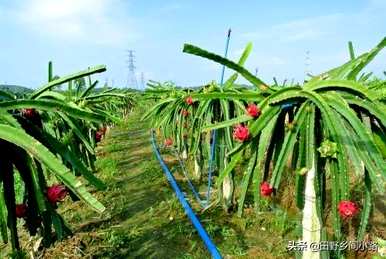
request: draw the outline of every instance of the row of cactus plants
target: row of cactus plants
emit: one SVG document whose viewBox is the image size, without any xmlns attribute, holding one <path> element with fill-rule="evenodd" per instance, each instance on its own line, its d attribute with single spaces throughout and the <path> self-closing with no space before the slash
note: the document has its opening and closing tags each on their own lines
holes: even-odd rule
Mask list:
<svg viewBox="0 0 386 259">
<path fill-rule="evenodd" d="M 22 218 L 30 235 L 40 234 L 43 238 L 43 245 L 47 247 L 55 241 L 70 235 L 71 231 L 57 211 L 58 203 L 64 199 L 68 192 L 73 200 L 81 199 L 97 212 L 101 213 L 106 209 L 87 189 L 89 185 L 101 190 L 105 189 L 105 184 L 94 175 L 95 146 L 106 133 L 106 126 L 119 122 L 122 116 L 129 111 L 134 103 L 133 95 L 125 91 L 107 88 L 95 89 L 99 81 L 91 80 L 91 75 L 106 71 L 105 66 L 92 67 L 80 72 L 63 77 L 53 76 L 53 67 L 50 61 L 48 72 L 48 82 L 30 94 L 21 97 L 17 97 L 7 92 L 0 92 L 0 143 L 2 155 L 0 161 L 0 227 L 1 239 L 6 243 L 10 241 L 13 250 L 16 254 L 20 249 L 20 244 L 18 236 L 17 219 Z M 19 174 L 24 191 L 21 203 L 17 203 L 15 189 L 15 174 Z M 68 89 L 60 90 L 64 85 L 68 85 Z"/>
<path fill-rule="evenodd" d="M 216 185 L 222 199 L 224 208 L 228 209 L 233 206 L 238 205 L 238 215 L 242 215 L 247 193 L 252 193 L 255 209 L 259 210 L 261 197 L 281 196 L 286 187 L 283 175 L 293 179 L 296 205 L 303 216 L 303 228 L 302 241 L 319 242 L 325 240 L 345 240 L 343 228 L 351 226 L 351 218 L 360 217 L 356 230 L 358 240 L 363 240 L 368 227 L 374 193 L 384 193 L 386 174 L 386 153 L 385 80 L 371 78 L 371 74 L 362 71 L 386 45 L 386 37 L 373 49 L 356 57 L 351 43 L 349 43 L 349 60 L 344 64 L 319 75 L 311 77 L 302 84 L 268 84 L 245 69 L 243 65 L 251 50 L 251 44 L 248 44 L 241 58 L 237 63 L 187 43 L 184 47 L 184 52 L 211 60 L 236 71 L 222 86 L 212 81 L 209 85 L 196 89 L 183 89 L 172 85 L 152 84 L 146 94 L 148 98 L 157 100 L 155 106 L 143 118 L 153 118 L 154 127 L 160 128 L 169 145 L 174 144 L 180 152 L 188 152 L 194 160 L 208 157 L 210 141 L 209 131 L 218 130 L 218 141 L 216 163 L 217 180 Z M 302 253 L 303 258 L 326 258 L 331 255 L 338 257 L 345 256 L 341 251 L 314 251 L 308 250 Z M 233 184 L 236 165 L 244 165 L 242 180 Z M 251 83 L 251 87 L 241 87 L 234 83 L 239 74 Z M 360 187 L 360 194 L 353 197 L 354 186 Z M 239 188 L 238 197 L 232 197 L 235 186 Z M 327 227 L 331 217 L 333 227 L 331 232 Z"/>
</svg>

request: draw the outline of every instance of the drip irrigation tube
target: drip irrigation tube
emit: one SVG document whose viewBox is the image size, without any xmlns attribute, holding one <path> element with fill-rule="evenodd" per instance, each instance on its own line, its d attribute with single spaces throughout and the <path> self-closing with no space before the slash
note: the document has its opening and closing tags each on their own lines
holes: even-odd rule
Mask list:
<svg viewBox="0 0 386 259">
<path fill-rule="evenodd" d="M 179 154 L 176 150 L 174 153 L 177 158 L 178 159 L 181 170 L 183 173 L 193 194 L 201 207 L 204 208 L 206 208 L 207 204 L 207 200 L 202 200 L 199 193 L 194 186 L 189 177 L 187 172 L 186 167 Z"/>
<path fill-rule="evenodd" d="M 216 135 L 216 131 L 212 131 L 212 143 L 210 147 L 210 154 L 208 172 L 208 178 L 206 195 L 205 199 L 201 199 L 200 195 L 198 191 L 190 179 L 188 175 L 187 170 L 185 164 L 176 150 L 174 150 L 174 154 L 177 158 L 179 162 L 180 168 L 184 175 L 193 194 L 201 207 L 204 209 L 208 208 L 209 206 L 211 190 L 211 182 L 212 174 L 214 170 L 215 148 L 213 141 Z"/>
<path fill-rule="evenodd" d="M 207 233 L 201 224 L 198 218 L 193 211 L 189 204 L 186 200 L 184 195 L 181 191 L 174 177 L 165 163 L 159 151 L 159 149 L 155 139 L 155 134 L 153 129 L 151 133 L 152 138 L 151 139 L 154 152 L 168 180 L 170 184 L 174 190 L 176 195 L 184 209 L 186 214 L 189 218 L 203 241 L 208 250 L 214 259 L 221 259 L 222 257 L 214 243 L 212 241 Z"/>
</svg>

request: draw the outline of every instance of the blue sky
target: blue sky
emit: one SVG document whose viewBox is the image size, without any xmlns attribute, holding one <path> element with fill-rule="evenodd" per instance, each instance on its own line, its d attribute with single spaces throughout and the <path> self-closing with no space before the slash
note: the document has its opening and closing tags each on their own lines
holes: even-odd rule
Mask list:
<svg viewBox="0 0 386 259">
<path fill-rule="evenodd" d="M 386 0 L 298 1 L 231 1 L 165 0 L 161 1 L 149 0 L 20 0 L 10 1 L 0 0 L 0 79 L 0 83 L 18 84 L 35 88 L 45 83 L 47 76 L 47 62 L 51 59 L 54 63 L 54 73 L 60 75 L 71 73 L 98 64 L 106 64 L 108 71 L 97 78 L 103 82 L 107 80 L 118 86 L 125 86 L 128 72 L 125 61 L 125 49 L 132 49 L 136 51 L 138 74 L 143 72 L 146 79 L 161 81 L 171 80 L 181 85 L 196 85 L 219 79 L 220 66 L 204 59 L 182 53 L 183 43 L 191 43 L 220 54 L 224 53 L 225 35 L 228 28 L 232 28 L 229 57 L 237 60 L 247 42 L 251 41 L 254 46 L 252 54 L 246 64 L 247 68 L 253 71 L 258 67 L 260 77 L 269 83 L 274 75 L 281 80 L 287 78 L 302 81 L 306 68 L 306 52 L 309 51 L 310 64 L 308 68 L 312 73 L 316 74 L 345 62 L 348 58 L 347 41 L 352 40 L 357 53 L 365 51 L 376 45 L 386 34 Z M 379 74 L 386 69 L 386 50 L 368 67 Z"/>
</svg>

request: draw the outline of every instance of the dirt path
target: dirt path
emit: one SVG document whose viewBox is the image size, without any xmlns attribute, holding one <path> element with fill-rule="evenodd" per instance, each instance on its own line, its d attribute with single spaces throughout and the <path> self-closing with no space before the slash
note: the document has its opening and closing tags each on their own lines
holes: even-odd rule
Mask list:
<svg viewBox="0 0 386 259">
<path fill-rule="evenodd" d="M 149 127 L 146 123 L 139 122 L 139 114 L 132 117 L 124 125 L 113 128 L 98 149 L 99 156 L 97 164 L 98 174 L 108 185 L 108 191 L 94 193 L 107 209 L 103 215 L 98 215 L 79 202 L 75 203 L 68 201 L 60 207 L 66 219 L 76 235 L 58 244 L 44 253 L 44 258 L 185 258 L 204 258 L 209 257 L 196 236 L 194 231 L 171 190 L 152 152 Z M 195 256 L 190 256 L 190 252 L 194 249 Z"/>
</svg>

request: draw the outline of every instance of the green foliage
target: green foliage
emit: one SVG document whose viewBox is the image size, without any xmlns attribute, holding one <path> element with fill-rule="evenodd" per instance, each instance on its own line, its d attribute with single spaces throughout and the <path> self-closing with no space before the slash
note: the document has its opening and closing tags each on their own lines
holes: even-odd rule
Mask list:
<svg viewBox="0 0 386 259">
<path fill-rule="evenodd" d="M 155 101 L 155 105 L 143 118 L 153 120 L 154 127 L 160 129 L 162 138 L 172 138 L 179 152 L 186 150 L 194 157 L 198 154 L 204 154 L 204 159 L 208 159 L 210 130 L 218 129 L 219 141 L 216 162 L 217 191 L 221 192 L 221 186 L 226 178 L 233 174 L 239 165 L 244 174 L 236 184 L 238 199 L 238 215 L 242 215 L 245 202 L 249 193 L 253 193 L 256 210 L 260 204 L 259 186 L 261 182 L 270 179 L 270 184 L 275 190 L 276 195 L 281 195 L 283 187 L 283 172 L 287 171 L 294 176 L 296 205 L 302 210 L 304 203 L 304 181 L 307 171 L 315 166 L 315 182 L 317 198 L 318 217 L 322 219 L 322 225 L 326 225 L 325 218 L 328 211 L 324 209 L 330 205 L 335 239 L 342 239 L 342 221 L 337 209 L 339 201 L 350 200 L 351 183 L 361 181 L 365 185 L 358 238 L 362 239 L 366 231 L 371 209 L 372 195 L 376 192 L 384 193 L 386 178 L 385 144 L 386 134 L 385 99 L 386 85 L 384 80 L 371 78 L 371 74 L 362 71 L 386 45 L 386 37 L 374 49 L 360 55 L 355 55 L 352 43 L 349 43 L 350 60 L 344 64 L 307 80 L 302 85 L 285 83 L 280 87 L 277 81 L 270 87 L 242 66 L 251 51 L 251 45 L 248 46 L 238 63 L 189 44 L 185 44 L 184 52 L 205 58 L 226 66 L 235 72 L 222 87 L 214 82 L 197 89 L 180 89 L 170 84 L 160 84 L 152 83 L 144 96 Z M 232 139 L 232 127 L 240 122 L 249 128 L 250 137 L 240 144 Z M 252 102 L 257 104 L 262 113 L 257 119 L 246 115 L 245 105 Z M 234 84 L 238 75 L 242 76 L 253 85 L 255 90 Z M 184 101 L 189 95 L 195 102 L 190 105 Z M 180 114 L 183 109 L 189 111 L 189 116 L 184 117 Z M 331 189 L 331 200 L 326 200 L 326 193 Z M 354 203 L 362 204 L 361 200 Z M 189 126 L 183 127 L 186 122 Z"/>
<path fill-rule="evenodd" d="M 17 230 L 16 205 L 23 203 L 26 207 L 26 213 L 20 216 L 26 222 L 25 226 L 31 235 L 38 233 L 43 236 L 43 245 L 48 246 L 57 239 L 61 239 L 71 233 L 61 216 L 56 212 L 57 204 L 50 203 L 47 197 L 48 182 L 64 184 L 69 191 L 73 199 L 81 199 L 97 212 L 101 213 L 106 209 L 89 191 L 89 185 L 101 190 L 105 188 L 105 184 L 94 175 L 95 159 L 96 135 L 104 135 L 107 124 L 111 125 L 120 120 L 117 116 L 126 116 L 134 102 L 133 95 L 121 90 L 112 89 L 96 93 L 94 89 L 97 83 L 91 80 L 91 75 L 105 71 L 105 66 L 99 66 L 74 74 L 61 77 L 53 76 L 53 67 L 50 61 L 48 68 L 48 83 L 37 90 L 23 96 L 15 96 L 5 92 L 1 93 L 0 106 L 0 145 L 2 152 L 0 160 L 0 228 L 3 242 L 10 241 L 15 255 L 21 253 Z M 68 84 L 69 88 L 67 92 L 59 92 L 52 88 Z M 11 237 L 8 236 L 7 226 Z"/>
</svg>

